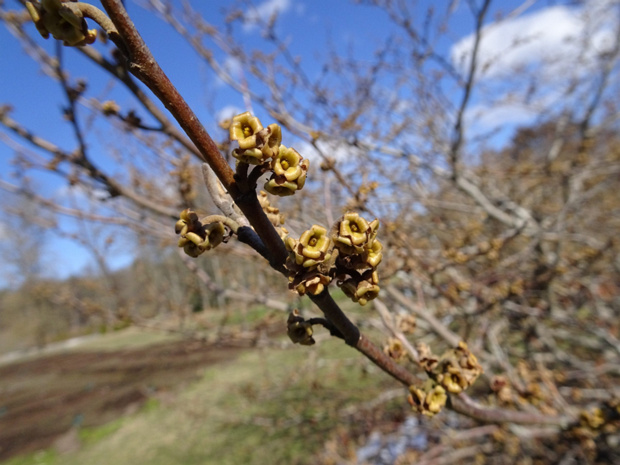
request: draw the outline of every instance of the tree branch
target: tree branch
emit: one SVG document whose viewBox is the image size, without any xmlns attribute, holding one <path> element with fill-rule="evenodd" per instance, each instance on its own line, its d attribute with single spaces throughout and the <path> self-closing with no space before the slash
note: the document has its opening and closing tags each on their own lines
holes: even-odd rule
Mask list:
<svg viewBox="0 0 620 465">
<path fill-rule="evenodd" d="M 163 103 L 199 150 L 204 161 L 208 163 L 241 210 L 255 229 L 272 256 L 272 261 L 277 264 L 283 264 L 288 254 L 281 239 L 260 206 L 255 192 L 244 192 L 236 182 L 233 171 L 226 161 L 221 155 L 216 145 L 187 103 L 170 81 L 153 56 L 136 29 L 120 0 L 102 0 L 103 5 L 118 30 L 122 40 L 121 46 L 127 50 L 127 63 L 129 71 L 141 80 Z"/>
</svg>

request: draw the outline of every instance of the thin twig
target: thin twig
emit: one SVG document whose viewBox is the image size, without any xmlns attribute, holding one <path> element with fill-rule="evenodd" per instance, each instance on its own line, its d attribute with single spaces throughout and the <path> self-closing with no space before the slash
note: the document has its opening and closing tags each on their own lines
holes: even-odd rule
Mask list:
<svg viewBox="0 0 620 465">
<path fill-rule="evenodd" d="M 374 299 L 373 301 L 374 307 L 379 313 L 385 327 L 391 332 L 393 336 L 401 342 L 412 358 L 415 362 L 419 362 L 419 353 L 403 333 L 399 331 L 393 319 L 393 315 L 389 311 L 386 305 L 379 299 Z"/>
<path fill-rule="evenodd" d="M 462 339 L 458 335 L 454 333 L 442 323 L 424 307 L 420 307 L 416 305 L 397 289 L 393 286 L 390 285 L 385 288 L 388 294 L 392 296 L 395 300 L 417 316 L 428 322 L 433 330 L 453 347 L 456 347 Z"/>
</svg>

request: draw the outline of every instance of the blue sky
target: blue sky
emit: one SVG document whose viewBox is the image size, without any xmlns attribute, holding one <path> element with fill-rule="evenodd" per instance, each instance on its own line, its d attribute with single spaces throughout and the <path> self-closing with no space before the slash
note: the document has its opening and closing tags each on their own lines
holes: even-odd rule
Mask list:
<svg viewBox="0 0 620 465">
<path fill-rule="evenodd" d="M 567 75 L 567 62 L 572 52 L 565 38 L 582 31 L 584 12 L 597 10 L 608 0 L 588 0 L 583 8 L 569 7 L 570 2 L 554 1 L 500 0 L 493 3 L 487 24 L 488 28 L 481 50 L 482 60 L 494 61 L 481 75 L 487 94 L 474 95 L 468 121 L 471 136 L 500 127 L 495 143 L 499 145 L 506 141 L 515 125 L 531 123 L 539 115 L 541 105 L 551 108 L 558 96 L 553 91 Z M 387 17 L 370 6 L 354 7 L 347 1 L 319 0 L 258 0 L 251 14 L 266 18 L 274 9 L 280 12 L 277 29 L 309 76 L 316 75 L 330 46 L 359 58 L 370 57 L 378 44 L 382 43 L 392 27 Z M 245 110 L 243 97 L 227 87 L 197 56 L 171 28 L 135 2 L 127 0 L 129 13 L 164 70 L 189 102 L 208 130 L 212 131 L 216 125 L 215 115 L 235 109 Z M 59 85 L 43 77 L 39 66 L 27 56 L 4 27 L 0 27 L 0 104 L 10 103 L 14 108 L 10 116 L 63 148 L 71 149 L 74 143 L 70 126 L 59 117 L 59 110 L 65 101 Z M 465 71 L 471 43 L 472 21 L 465 1 L 427 1 L 417 2 L 422 11 L 432 3 L 439 12 L 451 4 L 457 11 L 448 25 L 449 33 L 436 43 L 438 50 L 449 58 L 457 69 Z M 51 237 L 46 247 L 53 257 L 48 271 L 52 276 L 63 277 L 81 272 L 93 262 L 91 253 L 67 238 Z M 512 68 L 538 66 L 548 88 L 540 93 L 539 106 L 505 102 L 503 88 L 513 80 Z M 89 77 L 89 93 L 103 99 L 112 97 L 123 107 L 132 101 L 120 87 L 108 88 L 109 79 L 73 50 L 65 49 L 64 58 L 76 77 Z M 45 173 L 32 173 L 32 181 L 41 195 L 56 198 L 77 193 L 67 190 L 65 181 Z M 218 27 L 223 25 L 222 13 L 231 2 L 220 0 L 190 2 L 208 21 Z M 7 132 L 0 128 L 0 178 L 8 182 L 14 148 L 7 141 Z M 605 49 L 611 31 L 618 18 L 610 17 L 607 22 L 597 23 L 593 31 L 595 51 Z M 263 43 L 256 26 L 247 24 L 237 30 L 236 37 L 249 47 Z M 128 246 L 119 245 L 109 253 L 110 266 L 116 267 L 126 266 L 133 259 Z M 89 140 L 96 162 L 106 169 L 114 169 L 114 160 L 97 148 L 97 136 Z M 10 240 L 10 217 L 0 217 L 0 242 Z M 535 38 L 512 53 L 506 53 L 516 41 L 526 33 Z M 37 43 L 52 52 L 55 42 L 37 37 Z M 64 218 L 61 225 L 68 232 L 75 231 L 76 223 Z M 495 22 L 499 11 L 513 14 L 499 22 Z M 6 7 L 13 8 L 18 4 L 9 0 Z M 224 62 L 234 68 L 235 62 L 230 59 Z M 260 115 L 260 109 L 256 104 L 253 109 Z M 588 72 L 586 68 L 570 72 Z"/>
</svg>

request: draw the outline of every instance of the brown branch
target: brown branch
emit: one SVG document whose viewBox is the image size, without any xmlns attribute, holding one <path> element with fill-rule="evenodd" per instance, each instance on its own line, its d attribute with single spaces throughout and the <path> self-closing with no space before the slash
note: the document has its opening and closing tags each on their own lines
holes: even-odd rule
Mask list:
<svg viewBox="0 0 620 465">
<path fill-rule="evenodd" d="M 10 193 L 22 195 L 45 208 L 66 216 L 77 218 L 99 223 L 125 226 L 129 227 L 133 224 L 129 219 L 120 217 L 110 217 L 91 213 L 87 213 L 80 209 L 67 207 L 56 203 L 37 194 L 30 190 L 12 184 L 0 179 L 0 189 Z"/>
<path fill-rule="evenodd" d="M 326 288 L 323 292 L 317 295 L 309 295 L 309 297 L 323 312 L 327 319 L 331 321 L 338 329 L 343 336 L 346 343 L 352 347 L 356 347 L 361 336 L 359 329 L 348 318 L 333 299 Z"/>
<path fill-rule="evenodd" d="M 393 286 L 388 286 L 386 289 L 387 293 L 395 299 L 398 303 L 402 305 L 417 316 L 428 322 L 434 332 L 448 342 L 451 347 L 456 347 L 462 339 L 449 329 L 427 310 L 416 305 L 412 302 L 397 289 Z"/>
<path fill-rule="evenodd" d="M 355 346 L 356 349 L 362 353 L 385 372 L 406 386 L 417 385 L 421 384 L 421 380 L 417 378 L 414 374 L 395 362 L 392 358 L 387 355 L 367 338 L 363 335 L 360 335 L 358 342 Z"/>
<path fill-rule="evenodd" d="M 379 299 L 373 300 L 374 307 L 379 313 L 382 321 L 384 325 L 392 335 L 395 338 L 401 342 L 414 362 L 419 362 L 419 354 L 418 352 L 409 341 L 403 332 L 398 329 L 393 317 L 384 303 Z"/>
<path fill-rule="evenodd" d="M 112 177 L 108 176 L 87 159 L 83 157 L 76 157 L 72 154 L 66 152 L 51 142 L 38 136 L 8 116 L 7 112 L 0 112 L 0 124 L 2 125 L 33 145 L 49 153 L 62 160 L 82 168 L 87 172 L 89 177 L 94 180 L 103 184 L 110 194 L 114 196 L 120 195 L 127 198 L 136 204 L 160 215 L 176 218 L 179 214 L 176 210 L 149 199 L 115 181 Z"/>
<path fill-rule="evenodd" d="M 272 262 L 283 265 L 287 255 L 284 245 L 277 232 L 261 208 L 255 192 L 244 192 L 237 183 L 232 169 L 221 155 L 216 145 L 187 103 L 160 67 L 133 24 L 120 0 L 103 0 L 102 4 L 117 28 L 122 40 L 111 37 L 120 48 L 127 51 L 127 64 L 129 71 L 144 83 L 166 107 L 198 149 L 204 161 L 208 163 L 241 210 L 255 229 L 272 255 Z"/>
<path fill-rule="evenodd" d="M 565 427 L 576 419 L 571 416 L 556 416 L 494 408 L 488 408 L 479 404 L 472 399 L 465 393 L 449 396 L 448 406 L 453 410 L 474 419 L 488 423 L 510 423 L 534 425 L 552 425 L 561 427 Z"/>
<path fill-rule="evenodd" d="M 174 117 L 198 149 L 204 159 L 213 170 L 257 232 L 266 247 L 272 255 L 271 265 L 281 270 L 287 254 L 282 241 L 260 206 L 254 190 L 245 185 L 238 183 L 231 168 L 219 152 L 216 145 L 185 101 L 159 66 L 132 23 L 120 0 L 101 0 L 117 29 L 122 39 L 113 39 L 121 49 L 126 51 L 128 69 L 152 90 Z M 348 345 L 356 348 L 380 368 L 406 386 L 417 384 L 418 380 L 414 374 L 398 364 L 364 336 L 342 311 L 327 290 L 316 296 L 309 297 L 322 310 L 326 317 L 340 332 Z M 470 417 L 489 422 L 512 422 L 528 424 L 545 424 L 562 425 L 566 420 L 562 417 L 552 417 L 520 412 L 485 408 L 475 403 L 466 394 L 451 397 L 450 405 L 453 409 Z M 451 154 L 456 157 L 462 141 L 462 118 L 471 90 L 475 68 L 475 62 L 472 56 L 470 83 L 463 99 L 455 129 L 456 133 Z M 457 345 L 461 339 L 430 315 L 434 329 L 453 345 Z M 490 1 L 486 0 L 478 16 L 478 42 L 483 18 Z"/>
<path fill-rule="evenodd" d="M 162 126 L 158 129 L 163 133 L 171 137 L 196 156 L 201 159 L 201 154 L 187 137 L 187 136 L 180 131 L 178 129 L 160 108 L 149 98 L 132 77 L 126 72 L 125 68 L 121 67 L 116 64 L 109 61 L 100 54 L 98 50 L 92 47 L 79 47 L 77 50 L 83 54 L 103 69 L 109 72 L 115 78 L 121 82 L 136 98 L 142 105 L 157 121 Z"/>
<path fill-rule="evenodd" d="M 453 139 L 450 146 L 450 160 L 455 180 L 458 176 L 458 156 L 462 146 L 463 138 L 463 121 L 465 112 L 471 96 L 475 80 L 475 76 L 477 69 L 477 57 L 482 36 L 482 29 L 485 16 L 490 4 L 490 0 L 485 0 L 476 16 L 476 24 L 475 37 L 466 81 L 463 96 L 457 114 L 456 123 L 455 121 Z"/>
<path fill-rule="evenodd" d="M 261 304 L 273 309 L 284 311 L 289 311 L 291 307 L 288 303 L 270 298 L 263 294 L 255 294 L 245 291 L 236 291 L 232 289 L 224 288 L 220 286 L 210 278 L 206 271 L 198 267 L 195 261 L 185 254 L 181 252 L 179 255 L 184 265 L 212 292 L 216 294 L 232 300 L 236 300 L 250 304 Z"/>
<path fill-rule="evenodd" d="M 126 49 L 127 55 L 127 64 L 129 71 L 144 83 L 157 97 L 174 117 L 201 153 L 203 160 L 208 163 L 228 190 L 234 185 L 233 171 L 220 154 L 216 144 L 211 138 L 187 103 L 182 97 L 158 64 L 132 22 L 120 0 L 103 0 L 102 4 L 118 30 L 120 38 L 110 37 L 121 50 Z"/>
</svg>

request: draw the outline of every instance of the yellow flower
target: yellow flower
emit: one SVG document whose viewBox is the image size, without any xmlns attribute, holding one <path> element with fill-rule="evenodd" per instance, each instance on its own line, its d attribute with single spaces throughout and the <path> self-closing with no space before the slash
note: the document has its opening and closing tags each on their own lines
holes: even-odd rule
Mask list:
<svg viewBox="0 0 620 465">
<path fill-rule="evenodd" d="M 350 212 L 345 214 L 343 219 L 340 223 L 338 241 L 349 246 L 359 246 L 365 244 L 368 239 L 368 232 L 369 226 L 366 220 L 358 215 L 357 213 Z"/>
<path fill-rule="evenodd" d="M 369 223 L 355 212 L 349 212 L 344 215 L 339 224 L 337 233 L 334 239 L 340 251 L 350 255 L 361 254 L 366 250 L 371 249 L 374 244 L 380 222 L 376 219 Z"/>
<path fill-rule="evenodd" d="M 223 241 L 225 233 L 225 229 L 222 223 L 211 223 L 203 226 L 199 232 L 187 232 L 186 234 L 182 235 L 178 242 L 178 246 L 183 248 L 186 254 L 195 258 L 204 252 L 210 250 L 218 245 Z"/>
<path fill-rule="evenodd" d="M 309 166 L 309 161 L 302 158 L 294 149 L 290 149 L 280 144 L 278 155 L 273 158 L 271 167 L 273 172 L 272 177 L 264 184 L 264 189 L 273 195 L 284 196 L 292 195 L 296 191 L 302 189 L 305 184 L 306 177 Z"/>
<path fill-rule="evenodd" d="M 302 157 L 296 150 L 280 145 L 278 154 L 274 158 L 272 162 L 272 169 L 275 175 L 282 176 L 288 181 L 292 182 L 298 179 L 302 174 L 302 167 L 301 165 Z"/>
<path fill-rule="evenodd" d="M 426 412 L 421 412 L 428 416 L 432 416 L 440 411 L 445 406 L 447 399 L 447 395 L 443 387 L 435 385 L 426 396 L 425 402 Z"/>
<path fill-rule="evenodd" d="M 410 394 L 408 398 L 408 402 L 419 412 L 421 413 L 423 409 L 424 402 L 426 398 L 426 392 L 422 389 L 413 385 L 409 387 Z"/>
<path fill-rule="evenodd" d="M 201 238 L 194 233 L 188 233 L 188 234 L 180 238 L 178 242 L 178 246 L 181 247 L 188 256 L 195 258 L 202 254 L 205 250 L 201 249 L 198 244 L 202 242 Z M 197 240 L 192 236 L 197 236 L 198 238 Z"/>
<path fill-rule="evenodd" d="M 369 270 L 364 272 L 358 283 L 354 278 L 349 278 L 339 283 L 339 285 L 347 297 L 363 306 L 367 304 L 371 300 L 375 299 L 378 295 L 380 291 L 380 287 L 378 285 L 378 275 L 375 271 Z"/>
<path fill-rule="evenodd" d="M 302 345 L 312 345 L 316 342 L 313 338 L 313 332 L 312 325 L 306 321 L 299 315 L 299 311 L 296 309 L 290 313 L 287 322 L 287 334 L 293 343 L 298 343 Z"/>
<path fill-rule="evenodd" d="M 196 213 L 190 209 L 185 209 L 180 213 L 180 218 L 175 225 L 175 233 L 178 234 L 184 235 L 191 231 L 195 231 L 201 227 L 201 224 Z"/>
<path fill-rule="evenodd" d="M 382 259 L 382 249 L 383 249 L 382 245 L 379 241 L 375 239 L 367 252 L 366 262 L 370 267 L 376 268 L 380 263 Z"/>
<path fill-rule="evenodd" d="M 381 288 L 377 285 L 369 283 L 366 281 L 362 281 L 358 287 L 356 295 L 357 301 L 361 306 L 365 306 L 368 302 L 378 297 Z"/>
<path fill-rule="evenodd" d="M 405 334 L 413 334 L 416 328 L 417 324 L 415 315 L 409 314 L 399 314 L 397 317 L 397 326 L 399 330 Z"/>
<path fill-rule="evenodd" d="M 219 222 L 209 223 L 205 225 L 199 220 L 197 214 L 190 209 L 186 209 L 181 213 L 180 218 L 175 225 L 175 232 L 181 236 L 178 242 L 178 247 L 183 248 L 186 254 L 194 258 L 211 249 L 223 242 L 226 232 L 224 225 Z"/>
<path fill-rule="evenodd" d="M 461 341 L 456 348 L 447 350 L 442 356 L 438 366 L 433 368 L 433 375 L 437 381 L 450 392 L 455 393 L 459 393 L 471 386 L 482 372 L 482 368 L 478 363 L 477 359 L 469 350 L 465 342 Z"/>
<path fill-rule="evenodd" d="M 206 251 L 217 246 L 222 243 L 225 235 L 226 231 L 222 223 L 217 222 L 215 223 L 211 223 L 204 226 L 205 238 L 205 242 L 208 243 L 204 245 Z"/>
<path fill-rule="evenodd" d="M 416 411 L 423 414 L 423 415 L 431 417 L 440 412 L 445 405 L 447 400 L 447 395 L 444 389 L 431 380 L 427 380 L 422 387 L 412 386 L 409 387 L 410 394 L 408 398 L 409 402 Z"/>
<path fill-rule="evenodd" d="M 597 429 L 604 425 L 606 421 L 603 412 L 600 408 L 596 407 L 591 412 L 583 411 L 580 413 L 580 417 L 581 423 L 588 427 L 592 429 Z"/>
<path fill-rule="evenodd" d="M 399 339 L 393 338 L 389 338 L 386 345 L 384 347 L 384 353 L 395 360 L 400 362 L 407 358 L 407 353 L 402 343 Z"/>
<path fill-rule="evenodd" d="M 241 149 L 248 149 L 255 148 L 257 144 L 256 134 L 263 129 L 263 127 L 258 117 L 252 116 L 250 112 L 245 112 L 234 117 L 230 126 L 229 131 L 230 140 L 232 141 L 237 140 Z"/>
<path fill-rule="evenodd" d="M 452 373 L 445 373 L 438 375 L 438 379 L 443 387 L 450 392 L 456 394 L 462 392 L 467 385 L 460 372 L 457 371 Z"/>
<path fill-rule="evenodd" d="M 232 140 L 239 140 L 240 148 L 233 150 L 233 156 L 240 161 L 248 164 L 257 165 L 261 164 L 270 158 L 278 155 L 282 137 L 280 125 L 274 124 L 270 124 L 267 128 L 263 128 L 255 117 L 248 119 L 249 112 L 239 116 L 245 116 L 237 121 L 233 121 L 230 131 Z M 251 134 L 243 138 L 246 134 Z"/>
<path fill-rule="evenodd" d="M 295 260 L 296 264 L 308 268 L 316 265 L 329 258 L 328 252 L 331 244 L 331 240 L 328 235 L 326 229 L 318 225 L 313 225 L 310 229 L 304 232 L 292 250 L 295 256 Z"/>
<path fill-rule="evenodd" d="M 265 190 L 273 195 L 276 195 L 281 197 L 293 195 L 298 189 L 296 188 L 298 187 L 296 183 L 283 181 L 284 182 L 279 183 L 277 179 L 272 177 L 271 179 L 266 182 L 263 186 Z"/>
</svg>

